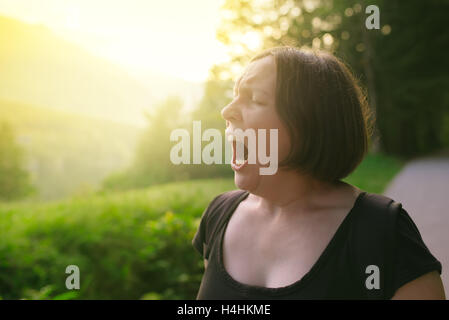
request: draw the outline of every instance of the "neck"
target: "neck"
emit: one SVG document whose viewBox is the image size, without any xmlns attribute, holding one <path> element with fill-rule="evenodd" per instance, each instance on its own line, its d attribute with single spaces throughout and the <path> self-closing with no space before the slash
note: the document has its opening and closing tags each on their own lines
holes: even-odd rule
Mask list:
<svg viewBox="0 0 449 320">
<path fill-rule="evenodd" d="M 256 189 L 251 191 L 252 197 L 259 203 L 258 207 L 262 210 L 273 213 L 280 212 L 286 212 L 294 208 L 294 212 L 302 211 L 306 212 L 318 208 L 326 206 L 326 201 L 332 198 L 336 191 L 350 186 L 344 182 L 340 181 L 333 183 L 321 181 L 310 176 L 296 171 L 278 170 L 277 174 L 270 176 L 265 176 L 266 178 L 260 181 Z"/>
</svg>

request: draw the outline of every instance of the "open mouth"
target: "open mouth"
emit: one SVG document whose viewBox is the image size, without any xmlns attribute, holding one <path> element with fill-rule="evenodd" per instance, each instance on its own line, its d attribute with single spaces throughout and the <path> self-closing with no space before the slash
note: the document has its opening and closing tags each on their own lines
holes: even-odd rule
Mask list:
<svg viewBox="0 0 449 320">
<path fill-rule="evenodd" d="M 239 141 L 234 140 L 233 143 L 233 162 L 237 164 L 242 163 L 248 159 L 248 151 L 247 146 L 243 143 Z M 242 151 L 243 149 L 243 153 Z"/>
<path fill-rule="evenodd" d="M 247 163 L 248 157 L 248 149 L 246 145 L 243 141 L 237 139 L 235 135 L 231 135 L 228 137 L 229 141 L 232 141 L 232 162 L 231 164 L 234 169 L 238 170 L 244 167 L 248 162 Z"/>
</svg>

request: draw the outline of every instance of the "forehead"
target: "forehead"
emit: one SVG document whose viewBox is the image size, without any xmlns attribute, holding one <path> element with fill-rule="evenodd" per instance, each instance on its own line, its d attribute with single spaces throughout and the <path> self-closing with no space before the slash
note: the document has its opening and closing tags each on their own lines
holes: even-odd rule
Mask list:
<svg viewBox="0 0 449 320">
<path fill-rule="evenodd" d="M 274 91 L 275 86 L 276 82 L 276 67 L 274 58 L 270 55 L 263 58 L 251 62 L 241 76 L 237 79 L 236 84 L 237 85 L 245 83 L 247 85 L 251 85 Z"/>
</svg>

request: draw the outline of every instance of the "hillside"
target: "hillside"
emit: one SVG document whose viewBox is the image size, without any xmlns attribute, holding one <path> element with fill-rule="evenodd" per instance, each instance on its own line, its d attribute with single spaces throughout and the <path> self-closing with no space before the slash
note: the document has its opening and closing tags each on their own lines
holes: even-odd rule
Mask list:
<svg viewBox="0 0 449 320">
<path fill-rule="evenodd" d="M 27 166 L 32 174 L 33 180 L 39 190 L 38 198 L 46 200 L 60 198 L 73 193 L 78 193 L 95 188 L 104 177 L 113 171 L 118 170 L 129 164 L 132 159 L 140 130 L 135 127 L 56 110 L 3 100 L 0 100 L 0 121 L 5 120 L 11 124 L 15 131 L 17 139 L 26 152 Z"/>
</svg>

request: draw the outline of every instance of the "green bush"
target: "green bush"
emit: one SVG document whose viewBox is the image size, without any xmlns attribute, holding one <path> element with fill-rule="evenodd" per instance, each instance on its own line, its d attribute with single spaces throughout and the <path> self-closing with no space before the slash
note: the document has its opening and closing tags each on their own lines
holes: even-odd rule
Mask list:
<svg viewBox="0 0 449 320">
<path fill-rule="evenodd" d="M 48 286 L 52 287 L 52 296 L 67 298 L 63 294 L 70 292 L 65 287 L 65 270 L 68 265 L 77 265 L 80 270 L 80 289 L 76 298 L 83 299 L 194 299 L 199 286 L 203 270 L 201 256 L 194 251 L 191 241 L 198 226 L 200 216 L 208 202 L 217 194 L 234 188 L 232 180 L 211 180 L 171 184 L 150 188 L 145 190 L 122 193 L 105 193 L 85 198 L 74 198 L 64 202 L 35 205 L 28 204 L 0 205 L 0 296 L 4 299 L 16 299 L 48 296 L 38 293 Z"/>
</svg>

